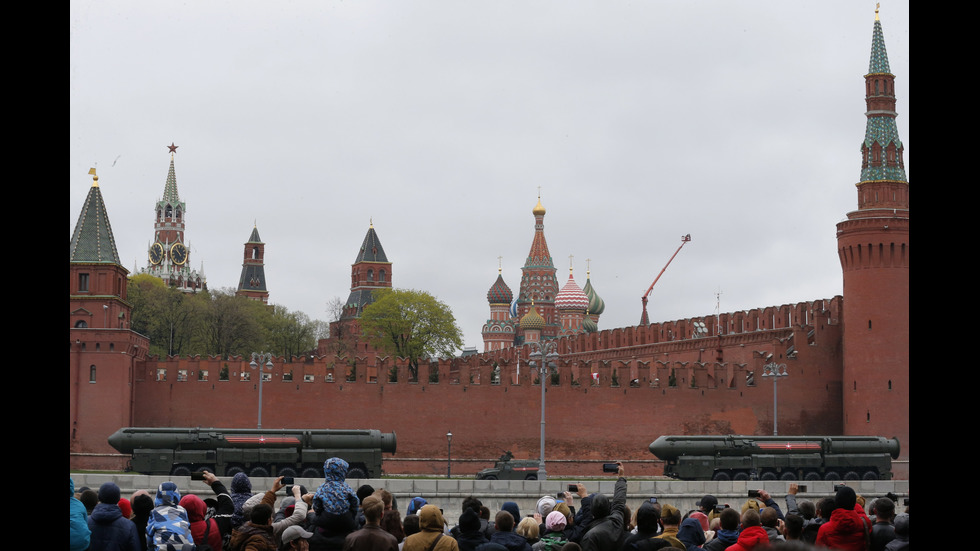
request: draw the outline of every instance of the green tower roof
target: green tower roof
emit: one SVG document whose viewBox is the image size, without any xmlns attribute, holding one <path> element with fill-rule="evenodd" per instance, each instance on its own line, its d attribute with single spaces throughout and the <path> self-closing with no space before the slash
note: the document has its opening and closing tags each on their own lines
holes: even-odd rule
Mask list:
<svg viewBox="0 0 980 551">
<path fill-rule="evenodd" d="M 121 264 L 118 254 L 109 220 L 98 184 L 98 178 L 92 170 L 93 182 L 76 224 L 70 244 L 70 262 L 87 263 L 104 263 Z"/>
</svg>

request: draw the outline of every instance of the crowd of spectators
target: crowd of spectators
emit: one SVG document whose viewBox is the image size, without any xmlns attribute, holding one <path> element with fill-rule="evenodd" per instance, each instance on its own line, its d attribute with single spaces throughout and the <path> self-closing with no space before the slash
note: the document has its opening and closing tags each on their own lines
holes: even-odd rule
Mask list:
<svg viewBox="0 0 980 551">
<path fill-rule="evenodd" d="M 153 498 L 143 489 L 124 499 L 115 483 L 107 482 L 97 490 L 81 489 L 77 493 L 70 478 L 70 550 L 75 551 L 321 551 L 574 551 L 648 551 L 667 548 L 715 551 L 838 549 L 849 551 L 909 550 L 909 519 L 907 501 L 903 513 L 897 514 L 896 496 L 881 496 L 868 502 L 847 485 L 838 485 L 833 496 L 813 502 L 799 498 L 799 485 L 789 484 L 785 514 L 770 494 L 763 490 L 751 492 L 744 504 L 727 505 L 708 494 L 698 501 L 698 508 L 684 513 L 673 505 L 649 497 L 633 512 L 626 505 L 627 481 L 623 467 L 619 464 L 613 496 L 588 492 L 583 482 L 560 495 L 540 497 L 533 511 L 522 516 L 516 501 L 506 501 L 495 515 L 475 497 L 465 497 L 457 524 L 447 523 L 442 510 L 421 496 L 410 499 L 403 517 L 390 492 L 364 485 L 355 490 L 345 482 L 349 465 L 343 459 L 333 458 L 324 463 L 325 481 L 312 492 L 298 485 L 285 486 L 280 476 L 266 492 L 252 493 L 251 481 L 241 472 L 231 479 L 231 492 L 211 473 L 203 472 L 204 482 L 210 486 L 214 496 L 182 495 L 174 482 L 162 483 Z M 285 488 L 287 496 L 280 498 L 279 491 Z"/>
</svg>

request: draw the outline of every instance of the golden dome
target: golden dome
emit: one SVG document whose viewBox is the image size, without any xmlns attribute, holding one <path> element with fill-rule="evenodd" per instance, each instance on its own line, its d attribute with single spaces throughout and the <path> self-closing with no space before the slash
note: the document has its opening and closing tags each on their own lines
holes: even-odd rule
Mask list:
<svg viewBox="0 0 980 551">
<path fill-rule="evenodd" d="M 536 216 L 540 215 L 544 215 L 546 213 L 546 209 L 543 206 L 541 202 L 540 196 L 539 195 L 538 201 L 535 207 L 533 208 L 532 213 Z"/>
</svg>

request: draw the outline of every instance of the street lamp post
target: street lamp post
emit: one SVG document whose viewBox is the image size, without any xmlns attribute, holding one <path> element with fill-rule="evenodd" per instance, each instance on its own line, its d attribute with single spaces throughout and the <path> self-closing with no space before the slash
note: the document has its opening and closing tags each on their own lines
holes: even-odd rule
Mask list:
<svg viewBox="0 0 980 551">
<path fill-rule="evenodd" d="M 773 418 L 773 435 L 778 437 L 778 403 L 777 399 L 778 383 L 779 378 L 788 376 L 787 368 L 786 364 L 780 364 L 773 362 L 764 366 L 762 377 L 773 377 L 774 390 L 773 399 L 774 403 Z"/>
<path fill-rule="evenodd" d="M 257 426 L 258 430 L 262 428 L 262 393 L 264 374 L 265 369 L 272 371 L 274 366 L 272 362 L 273 353 L 259 353 L 253 352 L 251 355 L 251 361 L 249 365 L 252 370 L 258 369 L 259 377 L 258 419 Z"/>
<path fill-rule="evenodd" d="M 555 365 L 557 368 L 557 360 L 559 356 L 556 350 L 557 346 L 554 342 L 543 346 L 551 351 L 544 355 L 540 348 L 536 348 L 529 354 L 529 365 L 538 367 L 539 381 L 541 388 L 541 409 L 540 432 L 540 449 L 539 468 L 537 476 L 538 480 L 547 480 L 545 460 L 546 404 L 546 376 L 548 376 L 548 369 L 549 365 Z M 534 345 L 538 347 L 542 345 Z"/>
<path fill-rule="evenodd" d="M 446 434 L 448 450 L 447 469 L 447 479 L 451 478 L 451 446 L 453 435 L 451 431 Z"/>
</svg>

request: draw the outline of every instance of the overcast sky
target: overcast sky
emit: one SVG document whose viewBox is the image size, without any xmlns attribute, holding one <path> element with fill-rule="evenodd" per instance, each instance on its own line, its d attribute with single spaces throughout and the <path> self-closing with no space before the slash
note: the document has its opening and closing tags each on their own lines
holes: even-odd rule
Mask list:
<svg viewBox="0 0 980 551">
<path fill-rule="evenodd" d="M 607 306 L 598 326 L 604 329 L 637 324 L 642 295 L 688 232 L 693 236 L 650 294 L 651 322 L 712 314 L 719 289 L 724 312 L 830 297 L 843 292 L 834 225 L 855 208 L 865 122 L 864 83 L 872 38 L 874 2 L 861 0 L 796 2 L 348 1 L 299 2 L 216 1 L 181 3 L 72 0 L 70 10 L 70 233 L 73 229 L 96 166 L 123 265 L 143 268 L 153 233 L 154 206 L 165 188 L 171 141 L 179 146 L 175 159 L 179 193 L 187 205 L 186 235 L 195 269 L 203 264 L 210 289 L 238 286 L 244 244 L 255 221 L 264 241 L 270 301 L 326 320 L 326 302 L 349 294 L 351 266 L 371 219 L 391 262 L 395 287 L 427 290 L 452 307 L 468 346 L 483 348 L 480 330 L 489 315 L 486 292 L 497 276 L 497 257 L 502 255 L 504 280 L 516 291 L 533 235 L 533 209 L 540 185 L 548 243 L 563 286 L 571 254 L 580 286 L 590 257 L 593 284 Z M 909 175 L 909 2 L 884 2 L 881 18 L 898 96 L 899 128 Z"/>
</svg>

